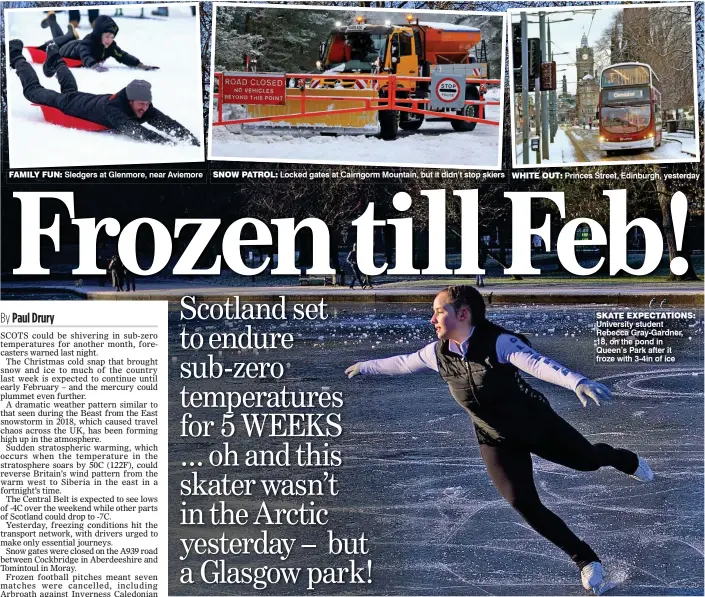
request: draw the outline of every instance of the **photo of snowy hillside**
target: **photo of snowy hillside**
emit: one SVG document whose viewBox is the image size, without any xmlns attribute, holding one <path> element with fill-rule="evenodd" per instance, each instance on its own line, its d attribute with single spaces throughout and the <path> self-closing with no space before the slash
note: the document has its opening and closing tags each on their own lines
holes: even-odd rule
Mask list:
<svg viewBox="0 0 705 597">
<path fill-rule="evenodd" d="M 10 168 L 101 166 L 157 163 L 204 162 L 203 101 L 198 4 L 118 5 L 57 8 L 55 14 L 50 16 L 47 9 L 5 9 L 5 55 L 7 79 L 9 154 Z M 77 67 L 65 60 L 80 92 L 103 96 L 103 100 L 80 95 L 86 119 L 58 124 L 48 122 L 39 106 L 31 104 L 25 96 L 17 70 L 11 67 L 12 56 L 18 64 L 16 49 L 13 55 L 11 40 L 22 40 L 22 56 L 34 70 L 41 86 L 60 93 L 59 76 L 47 77 L 29 47 L 42 46 L 56 36 L 57 31 L 75 40 Z M 131 99 L 138 97 L 159 112 L 149 111 L 149 119 L 136 120 L 133 103 L 125 100 L 123 104 L 131 129 L 99 125 L 105 118 L 105 100 L 118 96 L 134 80 L 147 81 L 150 85 L 137 85 L 138 96 L 131 92 Z M 90 24 L 95 21 L 103 31 L 111 32 L 117 51 L 94 44 L 107 58 L 102 60 L 85 59 L 85 47 L 78 44 L 88 36 L 95 42 L 96 33 Z M 85 122 L 94 127 L 102 126 L 108 130 L 83 130 Z M 161 112 L 169 118 L 153 118 Z M 63 111 L 56 118 L 63 121 Z M 84 60 L 77 56 L 84 51 Z M 104 43 L 98 35 L 97 44 Z M 47 55 L 39 53 L 41 60 Z"/>
<path fill-rule="evenodd" d="M 504 53 L 503 14 L 452 11 L 369 9 L 297 6 L 257 6 L 218 4 L 214 13 L 212 90 L 209 159 L 240 161 L 493 169 L 500 168 Z M 242 86 L 233 92 L 232 81 L 266 85 L 269 75 L 278 75 L 286 88 L 277 105 L 260 101 L 256 94 L 242 95 Z M 456 75 L 453 105 L 431 104 L 440 76 Z M 396 90 L 390 110 L 390 80 L 396 80 Z"/>
</svg>

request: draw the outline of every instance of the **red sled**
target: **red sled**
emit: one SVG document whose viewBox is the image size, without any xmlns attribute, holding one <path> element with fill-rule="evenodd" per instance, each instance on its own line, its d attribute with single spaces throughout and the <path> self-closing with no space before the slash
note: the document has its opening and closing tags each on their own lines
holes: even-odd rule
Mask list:
<svg viewBox="0 0 705 597">
<path fill-rule="evenodd" d="M 37 104 L 31 104 L 35 106 L 39 106 L 43 114 L 45 121 L 60 126 L 81 130 L 96 132 L 110 130 L 108 127 L 89 121 L 68 115 L 53 107 Z"/>
<path fill-rule="evenodd" d="M 42 64 L 46 61 L 46 53 L 45 51 L 33 46 L 25 46 L 25 48 L 28 52 L 33 63 Z M 79 59 L 63 58 L 64 61 L 68 67 L 81 67 L 83 62 Z"/>
</svg>

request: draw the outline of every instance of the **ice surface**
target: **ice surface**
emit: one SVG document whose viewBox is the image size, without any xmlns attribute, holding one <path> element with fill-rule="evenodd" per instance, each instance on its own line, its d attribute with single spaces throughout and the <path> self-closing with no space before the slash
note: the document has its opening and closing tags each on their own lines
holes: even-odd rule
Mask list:
<svg viewBox="0 0 705 597">
<path fill-rule="evenodd" d="M 352 538 L 366 531 L 371 551 L 373 566 L 372 585 L 329 585 L 326 594 L 417 595 L 586 595 L 577 569 L 564 553 L 536 534 L 499 495 L 489 480 L 467 415 L 452 399 L 439 376 L 431 372 L 412 376 L 344 378 L 343 370 L 356 361 L 414 351 L 433 339 L 429 305 L 337 305 L 330 307 L 330 318 L 324 322 L 290 322 L 289 330 L 298 337 L 294 349 L 287 351 L 287 389 L 319 390 L 323 384 L 344 393 L 344 435 L 327 440 L 343 453 L 343 466 L 337 468 L 342 494 L 334 499 L 315 499 L 332 512 L 329 528 Z M 524 308 L 491 306 L 489 316 L 503 327 L 520 327 L 539 351 L 615 389 L 615 398 L 601 407 L 583 409 L 573 393 L 532 379 L 530 383 L 546 395 L 555 410 L 593 442 L 605 442 L 634 450 L 647 459 L 656 473 L 656 482 L 646 485 L 607 467 L 594 472 L 579 472 L 535 457 L 535 479 L 542 501 L 599 553 L 610 580 L 619 584 L 609 595 L 703 595 L 703 345 L 676 339 L 672 344 L 680 360 L 674 367 L 594 363 L 594 334 L 583 321 L 595 321 L 595 307 L 545 307 L 526 318 Z M 212 445 L 200 438 L 178 438 L 179 407 L 170 410 L 173 442 L 170 451 L 173 494 L 177 500 L 182 459 L 206 459 Z M 248 382 L 211 380 L 198 383 L 198 389 L 242 391 L 253 388 Z M 295 551 L 287 565 L 328 565 L 326 555 Z M 179 311 L 170 312 L 174 333 L 169 347 L 180 359 L 191 360 L 196 353 L 181 350 L 177 333 Z M 325 541 L 325 529 L 306 528 L 289 532 L 307 542 Z M 188 594 L 174 580 L 183 563 L 171 557 L 172 594 Z M 174 366 L 169 384 L 174 406 L 182 383 Z M 213 595 L 212 586 L 188 586 L 189 594 Z M 231 439 L 231 447 L 240 450 L 253 441 L 240 436 Z M 223 527 L 199 528 L 199 536 L 221 535 Z M 277 587 L 276 594 L 302 594 L 302 587 Z M 702 337 L 702 311 L 698 311 L 694 334 Z M 230 586 L 228 594 L 252 594 L 243 587 Z M 257 498 L 236 500 L 241 507 L 257 505 Z M 171 528 L 178 526 L 178 508 L 171 508 Z M 249 558 L 246 563 L 271 564 L 271 560 Z M 555 329 L 555 336 L 537 336 L 548 328 Z M 170 546 L 178 553 L 175 533 Z M 261 477 L 271 476 L 272 470 L 261 470 Z"/>
</svg>

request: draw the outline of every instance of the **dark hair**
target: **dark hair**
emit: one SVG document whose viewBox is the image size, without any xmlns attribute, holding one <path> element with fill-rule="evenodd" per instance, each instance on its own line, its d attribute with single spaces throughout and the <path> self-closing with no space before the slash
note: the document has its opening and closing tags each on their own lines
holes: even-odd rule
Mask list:
<svg viewBox="0 0 705 597">
<path fill-rule="evenodd" d="M 448 286 L 439 292 L 446 293 L 450 303 L 456 312 L 463 306 L 467 307 L 470 311 L 472 319 L 472 324 L 475 325 L 482 323 L 486 318 L 486 309 L 483 297 L 480 292 L 473 287 L 468 285 L 459 285 L 455 286 Z"/>
</svg>

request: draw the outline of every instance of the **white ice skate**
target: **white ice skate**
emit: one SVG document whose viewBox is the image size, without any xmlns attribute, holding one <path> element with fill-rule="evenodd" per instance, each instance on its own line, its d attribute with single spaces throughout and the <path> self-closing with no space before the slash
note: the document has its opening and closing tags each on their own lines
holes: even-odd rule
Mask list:
<svg viewBox="0 0 705 597">
<path fill-rule="evenodd" d="M 631 476 L 636 479 L 642 482 L 650 482 L 654 480 L 654 473 L 645 459 L 641 457 L 638 457 L 638 466 L 635 472 Z"/>
<path fill-rule="evenodd" d="M 609 581 L 605 578 L 605 572 L 601 562 L 592 562 L 581 568 L 581 578 L 583 586 L 587 591 L 591 591 L 596 595 L 601 595 L 608 591 L 616 586 L 616 583 Z"/>
</svg>

